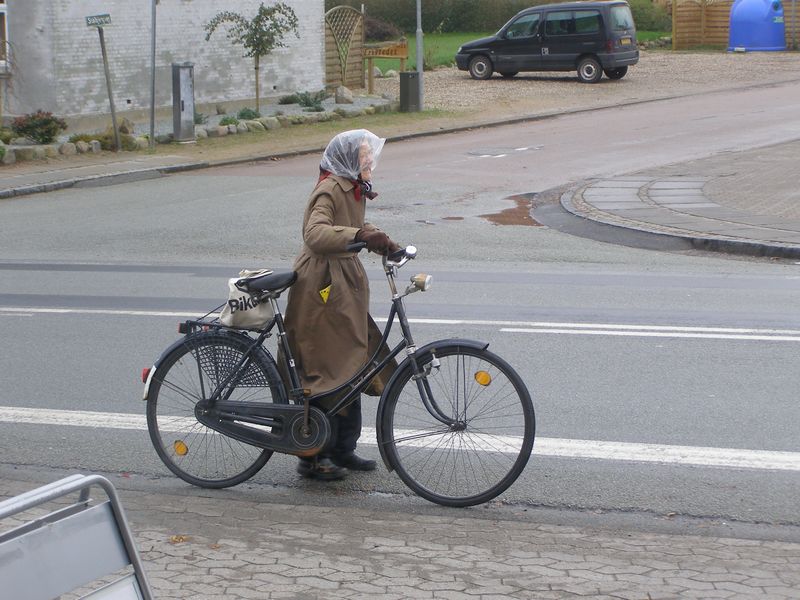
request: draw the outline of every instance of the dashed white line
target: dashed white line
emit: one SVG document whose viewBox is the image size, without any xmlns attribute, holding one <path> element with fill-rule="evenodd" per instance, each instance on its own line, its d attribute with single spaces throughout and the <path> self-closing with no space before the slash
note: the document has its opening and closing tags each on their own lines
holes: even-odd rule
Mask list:
<svg viewBox="0 0 800 600">
<path fill-rule="evenodd" d="M 535 333 L 583 335 L 596 335 L 638 337 L 656 337 L 765 341 L 800 342 L 800 330 L 792 329 L 762 328 L 738 328 L 662 325 L 528 321 L 426 318 L 410 318 L 409 322 L 413 324 L 486 327 L 494 327 L 505 333 Z M 9 316 L 29 316 L 33 314 L 54 314 L 58 315 L 75 314 L 120 316 L 198 318 L 199 312 L 181 311 L 127 310 L 107 309 L 0 307 L 0 315 Z M 385 323 L 386 318 L 376 317 L 375 322 Z"/>
</svg>

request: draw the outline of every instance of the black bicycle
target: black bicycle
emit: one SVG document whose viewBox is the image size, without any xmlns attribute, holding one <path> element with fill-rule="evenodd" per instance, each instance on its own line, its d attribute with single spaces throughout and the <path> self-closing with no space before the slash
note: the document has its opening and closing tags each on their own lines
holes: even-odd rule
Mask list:
<svg viewBox="0 0 800 600">
<path fill-rule="evenodd" d="M 377 353 L 344 384 L 319 396 L 305 396 L 293 361 L 277 299 L 297 278 L 295 271 L 277 272 L 237 282 L 240 289 L 260 302 L 270 302 L 273 316 L 261 330 L 242 330 L 220 325 L 216 310 L 199 319 L 181 322 L 183 337 L 166 350 L 151 369 L 143 371 L 148 429 L 156 451 L 167 467 L 180 478 L 199 487 L 220 488 L 237 485 L 257 473 L 275 452 L 307 457 L 319 453 L 331 436 L 330 418 L 349 406 L 392 359 L 405 350 L 406 354 L 383 391 L 377 410 L 375 438 L 383 463 L 417 494 L 440 505 L 462 507 L 488 502 L 506 490 L 522 473 L 532 450 L 535 433 L 534 409 L 528 390 L 519 375 L 506 361 L 487 350 L 488 343 L 462 339 L 444 339 L 416 348 L 402 298 L 430 287 L 431 276 L 416 274 L 402 293 L 395 286 L 399 269 L 416 256 L 416 248 L 410 246 L 382 260 L 393 300 L 381 342 L 386 343 L 396 318 L 399 323 L 403 339 L 380 361 Z M 262 343 L 276 331 L 288 382 L 282 380 L 275 360 Z M 319 409 L 316 400 L 333 395 L 340 398 L 330 410 Z M 369 442 L 370 433 L 365 430 L 361 443 Z M 353 244 L 349 249 L 358 251 L 364 244 Z"/>
</svg>

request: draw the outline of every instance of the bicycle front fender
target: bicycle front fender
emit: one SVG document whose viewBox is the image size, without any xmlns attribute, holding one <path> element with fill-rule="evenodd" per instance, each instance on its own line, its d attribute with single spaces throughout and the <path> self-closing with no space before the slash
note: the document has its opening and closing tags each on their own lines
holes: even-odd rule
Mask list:
<svg viewBox="0 0 800 600">
<path fill-rule="evenodd" d="M 394 471 L 394 466 L 390 464 L 385 452 L 383 441 L 386 433 L 382 428 L 383 414 L 387 400 L 398 380 L 408 371 L 413 371 L 412 359 L 422 366 L 430 361 L 436 350 L 446 347 L 455 346 L 467 347 L 478 350 L 486 350 L 490 343 L 473 340 L 457 338 L 449 338 L 432 342 L 417 349 L 413 356 L 409 356 L 401 362 L 386 385 L 379 401 L 376 416 L 376 437 L 381 459 L 389 472 Z"/>
</svg>

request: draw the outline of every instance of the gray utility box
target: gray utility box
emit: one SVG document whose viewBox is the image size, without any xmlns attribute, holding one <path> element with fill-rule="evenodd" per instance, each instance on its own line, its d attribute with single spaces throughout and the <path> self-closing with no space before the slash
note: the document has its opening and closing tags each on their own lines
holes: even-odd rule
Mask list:
<svg viewBox="0 0 800 600">
<path fill-rule="evenodd" d="M 184 63 L 180 64 L 172 63 L 173 124 L 174 140 L 180 142 L 195 142 L 194 115 L 195 111 L 194 98 L 193 63 Z"/>
<path fill-rule="evenodd" d="M 400 72 L 400 112 L 417 112 L 420 110 L 419 95 L 419 85 L 420 81 L 418 72 Z"/>
</svg>

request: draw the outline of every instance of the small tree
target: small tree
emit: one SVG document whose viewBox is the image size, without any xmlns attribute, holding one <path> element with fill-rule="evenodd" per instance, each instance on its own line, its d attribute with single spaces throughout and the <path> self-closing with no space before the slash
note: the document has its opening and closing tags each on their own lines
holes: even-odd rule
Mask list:
<svg viewBox="0 0 800 600">
<path fill-rule="evenodd" d="M 298 26 L 298 20 L 292 8 L 282 2 L 279 2 L 267 8 L 262 2 L 254 18 L 249 19 L 238 13 L 226 11 L 217 14 L 205 27 L 207 42 L 218 27 L 224 24 L 229 24 L 227 36 L 234 44 L 242 46 L 246 51 L 244 56 L 254 58 L 255 68 L 255 79 L 256 111 L 260 110 L 259 80 L 260 76 L 260 58 L 269 54 L 275 47 L 286 47 L 283 39 L 286 34 L 292 30 L 299 39 Z"/>
</svg>

